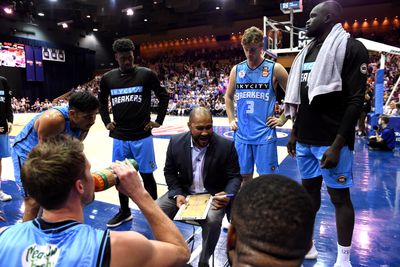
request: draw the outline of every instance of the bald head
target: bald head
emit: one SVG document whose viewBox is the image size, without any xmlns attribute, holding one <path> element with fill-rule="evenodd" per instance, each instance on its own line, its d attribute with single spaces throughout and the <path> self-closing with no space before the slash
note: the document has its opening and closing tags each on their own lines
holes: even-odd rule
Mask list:
<svg viewBox="0 0 400 267">
<path fill-rule="evenodd" d="M 213 134 L 213 125 L 211 112 L 207 109 L 203 107 L 197 107 L 192 110 L 189 116 L 188 126 L 190 130 L 192 138 L 193 143 L 196 147 L 201 148 L 208 146 L 209 143 Z"/>
<path fill-rule="evenodd" d="M 342 8 L 338 2 L 331 0 L 320 3 L 311 10 L 309 17 L 310 17 L 306 24 L 306 35 L 309 37 L 315 37 L 319 38 L 327 36 L 335 24 L 340 23 L 342 19 Z"/>
<path fill-rule="evenodd" d="M 192 122 L 195 117 L 197 118 L 200 117 L 204 117 L 212 120 L 212 115 L 209 109 L 207 109 L 203 107 L 197 107 L 191 110 L 189 117 L 189 123 Z"/>
<path fill-rule="evenodd" d="M 331 20 L 333 24 L 340 23 L 342 20 L 343 13 L 343 9 L 341 5 L 337 2 L 332 0 L 328 0 L 330 1 L 326 1 L 321 3 L 316 7 L 320 6 L 320 11 L 324 13 L 324 15 L 328 15 L 328 13 L 331 17 Z"/>
</svg>

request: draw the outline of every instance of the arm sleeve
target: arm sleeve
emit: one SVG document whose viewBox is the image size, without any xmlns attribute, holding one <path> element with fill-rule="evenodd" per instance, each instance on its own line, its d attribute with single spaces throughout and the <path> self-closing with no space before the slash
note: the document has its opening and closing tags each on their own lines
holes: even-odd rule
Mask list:
<svg viewBox="0 0 400 267">
<path fill-rule="evenodd" d="M 179 182 L 178 175 L 178 168 L 177 168 L 175 160 L 173 156 L 173 145 L 171 140 L 168 146 L 164 170 L 164 174 L 168 188 L 168 194 L 169 198 L 172 198 L 177 195 L 184 195 L 184 193 L 182 188 Z"/>
<path fill-rule="evenodd" d="M 345 93 L 346 109 L 338 133 L 340 135 L 347 140 L 352 135 L 357 121 L 362 108 L 365 92 L 367 76 L 368 52 L 362 43 L 353 39 L 349 39 L 347 47 L 345 62 L 346 68 L 344 65 L 342 76 L 343 89 L 349 90 Z"/>
<path fill-rule="evenodd" d="M 105 125 L 109 124 L 111 121 L 108 110 L 108 100 L 110 92 L 110 89 L 107 85 L 104 76 L 101 78 L 100 85 L 100 91 L 98 95 L 99 100 L 100 104 L 100 108 L 99 110 L 102 120 Z"/>
<path fill-rule="evenodd" d="M 156 75 L 153 71 L 151 71 L 150 78 L 150 87 L 154 92 L 159 101 L 158 110 L 158 114 L 156 120 L 161 126 L 165 118 L 168 106 L 169 98 L 169 96 L 165 88 L 160 85 L 160 82 Z"/>
</svg>

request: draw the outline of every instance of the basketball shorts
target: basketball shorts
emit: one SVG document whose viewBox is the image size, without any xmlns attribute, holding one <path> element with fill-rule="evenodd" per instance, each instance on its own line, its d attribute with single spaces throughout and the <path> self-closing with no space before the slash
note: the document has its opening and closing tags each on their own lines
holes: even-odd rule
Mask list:
<svg viewBox="0 0 400 267">
<path fill-rule="evenodd" d="M 138 164 L 140 172 L 145 173 L 153 173 L 157 168 L 155 160 L 154 148 L 153 143 L 153 138 L 154 137 L 150 136 L 139 140 L 131 141 L 126 141 L 117 139 L 113 139 L 113 151 L 112 160 L 113 162 L 117 160 L 121 161 L 126 158 L 130 158 L 135 160 Z"/>
<path fill-rule="evenodd" d="M 350 188 L 353 184 L 352 166 L 353 164 L 353 152 L 346 146 L 341 149 L 339 161 L 336 167 L 329 169 L 325 169 L 321 168 L 320 160 L 325 152 L 330 146 L 317 146 L 309 145 L 297 142 L 296 147 L 296 157 L 298 166 L 302 179 L 308 179 L 317 177 L 321 175 L 323 178 L 326 185 L 331 188 Z"/>
<path fill-rule="evenodd" d="M 276 141 L 266 144 L 261 144 L 257 145 L 251 144 L 246 144 L 239 142 L 235 141 L 235 147 L 237 151 L 239 159 L 240 171 L 241 174 L 249 174 L 254 172 L 254 163 L 256 166 L 258 175 L 277 173 L 279 172 L 277 152 L 277 146 Z"/>
<path fill-rule="evenodd" d="M 4 158 L 12 156 L 11 155 L 11 150 L 10 145 L 9 138 L 8 134 L 0 134 L 0 158 Z"/>
</svg>

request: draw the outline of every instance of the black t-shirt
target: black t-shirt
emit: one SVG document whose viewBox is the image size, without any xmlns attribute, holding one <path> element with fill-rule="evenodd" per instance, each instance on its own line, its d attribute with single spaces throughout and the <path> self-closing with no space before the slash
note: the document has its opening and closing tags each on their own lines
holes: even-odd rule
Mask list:
<svg viewBox="0 0 400 267">
<path fill-rule="evenodd" d="M 350 149 L 354 149 L 354 137 L 355 125 L 360 114 L 364 99 L 367 75 L 368 52 L 362 43 L 350 37 L 347 44 L 341 77 L 342 79 L 342 91 L 329 93 L 315 96 L 311 104 L 309 103 L 308 94 L 308 75 L 311 70 L 319 52 L 321 45 L 315 45 L 309 50 L 304 62 L 301 80 L 301 101 L 294 127 L 295 127 L 297 135 L 297 140 L 302 143 L 320 146 L 330 146 L 334 141 L 338 133 L 346 140 L 346 144 Z"/>
<path fill-rule="evenodd" d="M 11 105 L 11 91 L 8 85 L 7 79 L 3 77 L 0 76 L 0 127 L 4 127 L 4 131 L 0 133 L 1 134 L 6 134 L 8 130 L 8 126 L 7 122 L 13 122 L 13 113 Z"/>
<path fill-rule="evenodd" d="M 155 73 L 147 68 L 135 66 L 132 70 L 126 73 L 122 73 L 119 69 L 114 69 L 105 74 L 102 78 L 100 84 L 100 91 L 99 95 L 100 107 L 100 114 L 105 125 L 111 122 L 108 110 L 108 97 L 111 96 L 111 102 L 114 122 L 116 123 L 116 129 L 110 132 L 110 137 L 122 140 L 137 140 L 142 139 L 151 135 L 151 131 L 144 131 L 144 127 L 150 120 L 151 96 L 151 91 L 153 91 L 159 100 L 158 116 L 155 122 L 162 124 L 165 117 L 168 105 L 169 97 L 164 87 L 161 87 L 158 79 Z"/>
</svg>

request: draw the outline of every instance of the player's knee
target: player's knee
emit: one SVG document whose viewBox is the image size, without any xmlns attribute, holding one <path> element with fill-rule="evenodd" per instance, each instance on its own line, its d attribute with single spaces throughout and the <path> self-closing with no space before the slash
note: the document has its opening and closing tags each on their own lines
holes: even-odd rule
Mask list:
<svg viewBox="0 0 400 267">
<path fill-rule="evenodd" d="M 349 191 L 348 189 L 334 189 L 328 188 L 328 193 L 329 193 L 332 204 L 336 206 L 342 206 L 351 205 L 351 201 Z"/>
<path fill-rule="evenodd" d="M 318 194 L 320 194 L 322 183 L 322 176 L 320 176 L 310 179 L 302 179 L 302 184 L 303 186 L 309 194 L 313 195 Z"/>
</svg>

